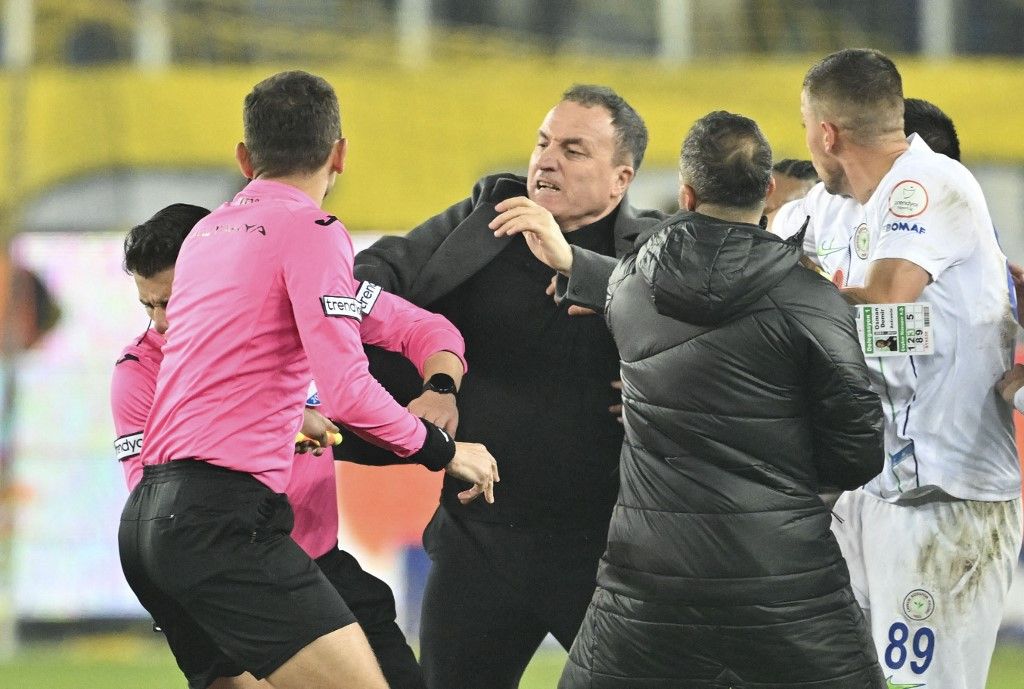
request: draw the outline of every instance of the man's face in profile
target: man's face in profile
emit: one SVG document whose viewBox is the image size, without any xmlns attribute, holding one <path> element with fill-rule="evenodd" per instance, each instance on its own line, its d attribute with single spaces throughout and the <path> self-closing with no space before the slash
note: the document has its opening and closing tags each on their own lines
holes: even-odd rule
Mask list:
<svg viewBox="0 0 1024 689">
<path fill-rule="evenodd" d="M 166 310 L 170 298 L 174 274 L 174 266 L 159 272 L 148 278 L 142 276 L 138 274 L 133 274 L 137 288 L 139 300 L 149 317 L 153 322 L 154 329 L 161 335 L 165 334 L 168 329 Z"/>
<path fill-rule="evenodd" d="M 601 106 L 588 107 L 569 101 L 563 101 L 548 113 L 539 130 L 537 143 L 530 160 L 527 183 L 529 198 L 549 211 L 565 232 L 593 222 L 610 212 L 618 203 L 625 190 L 622 175 L 627 170 L 625 184 L 632 178 L 632 166 L 617 164 L 615 134 L 611 114 Z"/>
<path fill-rule="evenodd" d="M 802 179 L 778 172 L 773 172 L 772 176 L 775 181 L 775 188 L 767 197 L 764 211 L 765 215 L 771 214 L 784 204 L 804 197 L 814 185 L 816 181 Z"/>
<path fill-rule="evenodd" d="M 822 120 L 805 90 L 801 96 L 801 112 L 803 125 L 805 129 L 806 142 L 814 168 L 829 193 L 847 195 L 845 172 L 835 157 L 826 150 L 823 138 Z"/>
</svg>

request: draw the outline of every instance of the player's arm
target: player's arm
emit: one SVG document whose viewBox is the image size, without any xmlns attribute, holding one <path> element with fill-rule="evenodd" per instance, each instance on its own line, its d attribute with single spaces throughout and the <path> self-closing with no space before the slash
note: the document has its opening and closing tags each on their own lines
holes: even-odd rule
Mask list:
<svg viewBox="0 0 1024 689">
<path fill-rule="evenodd" d="M 285 237 L 280 247 L 283 277 L 292 307 L 294 319 L 314 376 L 322 395 L 330 400 L 331 415 L 353 434 L 400 457 L 436 470 L 446 468 L 449 472 L 474 483 L 473 496 L 484 494 L 493 502 L 493 485 L 497 469 L 493 459 L 481 445 L 463 444 L 457 457 L 455 440 L 433 424 L 422 420 L 399 405 L 370 374 L 362 345 L 360 326 L 363 316 L 363 306 L 356 297 L 354 280 L 351 272 L 352 256 L 351 241 L 340 222 L 325 228 L 315 224 L 310 218 L 297 217 L 292 237 Z M 350 448 L 356 444 L 345 439 Z"/>
<path fill-rule="evenodd" d="M 789 316 L 797 341 L 803 344 L 806 360 L 808 393 L 812 427 L 812 444 L 819 481 L 819 493 L 831 490 L 850 490 L 866 483 L 880 472 L 883 466 L 883 415 L 879 397 L 870 387 L 867 368 L 857 337 L 853 318 L 835 293 L 821 290 L 819 299 L 791 312 Z"/>
<path fill-rule="evenodd" d="M 869 266 L 863 287 L 844 288 L 839 290 L 850 304 L 874 304 L 915 302 L 932 279 L 924 268 L 909 260 L 897 258 L 885 258 L 873 261 Z"/>
<path fill-rule="evenodd" d="M 114 447 L 116 459 L 121 463 L 129 490 L 133 489 L 141 479 L 141 454 L 143 443 L 143 433 L 152 405 L 155 388 L 155 379 L 134 355 L 126 355 L 119 360 L 114 368 L 111 384 L 111 406 L 115 435 Z"/>
<path fill-rule="evenodd" d="M 889 189 L 878 189 L 890 202 L 882 220 L 863 287 L 843 289 L 843 296 L 851 303 L 899 303 L 916 301 L 929 283 L 938 279 L 943 272 L 969 255 L 977 241 L 975 222 L 965 191 L 957 187 L 955 182 L 936 175 L 898 182 Z"/>
<path fill-rule="evenodd" d="M 454 392 L 448 393 L 427 389 L 407 406 L 410 412 L 435 424 L 454 436 L 458 426 L 458 412 L 456 394 L 466 369 L 464 340 L 456 328 L 443 316 L 429 312 L 366 282 L 360 284 L 357 293 L 361 295 L 374 294 L 372 308 L 364 310 L 361 332 L 364 343 L 376 345 L 390 351 L 399 352 L 415 365 L 425 384 L 435 376 L 443 376 L 434 380 L 446 382 L 450 377 Z"/>
</svg>

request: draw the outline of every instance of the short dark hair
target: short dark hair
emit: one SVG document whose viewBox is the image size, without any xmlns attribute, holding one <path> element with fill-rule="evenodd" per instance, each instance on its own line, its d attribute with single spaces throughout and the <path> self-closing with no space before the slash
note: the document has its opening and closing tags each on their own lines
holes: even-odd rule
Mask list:
<svg viewBox="0 0 1024 689">
<path fill-rule="evenodd" d="M 934 152 L 943 154 L 959 162 L 961 156 L 959 140 L 955 126 L 951 118 L 935 105 L 923 99 L 906 98 L 904 108 L 904 131 L 906 135 L 917 134 L 923 139 Z"/>
<path fill-rule="evenodd" d="M 772 153 L 769 143 L 755 121 L 743 116 L 722 111 L 715 111 L 697 120 L 686 136 L 681 149 L 680 168 L 684 182 L 693 188 L 701 202 L 730 208 L 753 209 L 764 204 L 770 182 L 772 169 Z"/>
<path fill-rule="evenodd" d="M 811 181 L 816 181 L 819 179 L 816 171 L 813 166 L 812 162 L 808 160 L 792 159 L 787 158 L 776 162 L 772 167 L 773 172 L 800 180 Z"/>
<path fill-rule="evenodd" d="M 274 177 L 313 172 L 322 166 L 329 157 L 333 143 L 341 137 L 341 121 L 338 101 L 332 86 L 322 78 L 303 71 L 286 71 L 274 75 L 258 83 L 245 98 L 243 111 L 244 139 L 256 175 Z"/>
<path fill-rule="evenodd" d="M 810 68 L 803 81 L 803 89 L 815 108 L 826 114 L 840 126 L 852 133 L 855 141 L 870 142 L 885 134 L 902 131 L 903 101 L 902 79 L 896 65 L 880 51 L 869 49 L 847 49 L 829 55 Z"/>
<path fill-rule="evenodd" d="M 639 170 L 648 144 L 648 132 L 644 121 L 633 107 L 613 90 L 604 86 L 584 84 L 574 84 L 562 94 L 562 100 L 576 103 L 588 107 L 600 106 L 606 109 L 612 117 L 612 123 L 616 133 L 616 151 L 621 161 L 631 163 L 634 171 Z"/>
<path fill-rule="evenodd" d="M 163 208 L 146 221 L 132 228 L 125 237 L 123 245 L 124 251 L 123 268 L 126 272 L 148 278 L 174 266 L 182 244 L 194 225 L 211 212 L 205 208 L 188 204 L 178 203 Z"/>
</svg>

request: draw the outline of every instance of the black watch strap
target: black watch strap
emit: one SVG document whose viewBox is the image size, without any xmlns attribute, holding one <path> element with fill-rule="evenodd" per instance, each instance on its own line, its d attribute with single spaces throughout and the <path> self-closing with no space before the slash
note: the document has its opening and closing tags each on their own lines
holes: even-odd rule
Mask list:
<svg viewBox="0 0 1024 689">
<path fill-rule="evenodd" d="M 451 394 L 457 397 L 458 391 L 453 378 L 449 375 L 442 373 L 436 373 L 429 378 L 423 385 L 423 391 L 430 390 L 442 394 Z"/>
</svg>

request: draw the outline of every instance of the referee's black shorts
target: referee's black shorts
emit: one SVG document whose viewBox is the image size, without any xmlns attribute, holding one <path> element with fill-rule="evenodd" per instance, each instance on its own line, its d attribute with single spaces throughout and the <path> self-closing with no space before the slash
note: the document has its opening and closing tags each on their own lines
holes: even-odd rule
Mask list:
<svg viewBox="0 0 1024 689">
<path fill-rule="evenodd" d="M 246 670 L 258 678 L 266 677 L 314 639 L 355 622 L 355 617 L 313 560 L 289 537 L 294 517 L 285 495 L 275 493 L 250 475 L 217 467 L 201 461 L 185 460 L 145 467 L 142 482 L 132 491 L 122 514 L 119 535 L 121 562 L 128 583 L 165 634 L 179 666 L 189 681 L 190 689 L 204 689 L 219 676 L 235 676 Z"/>
</svg>

